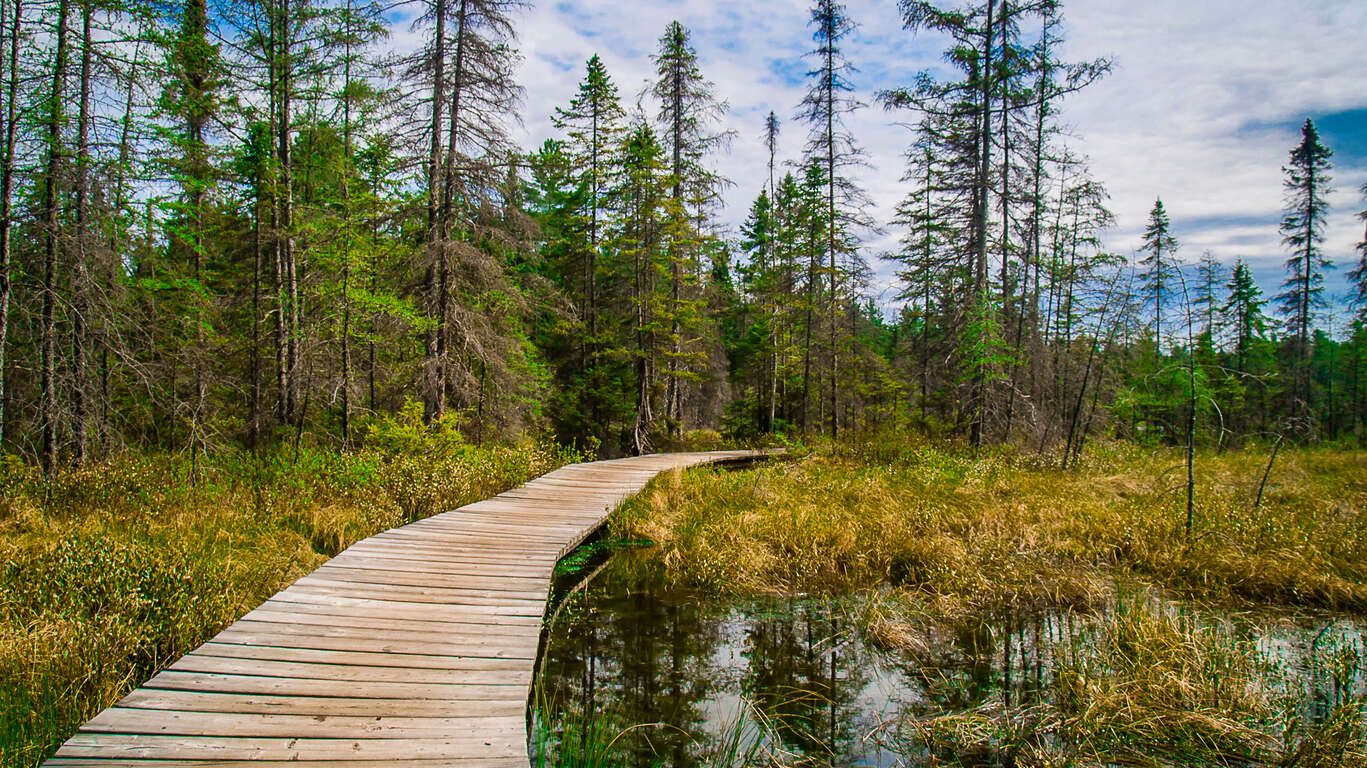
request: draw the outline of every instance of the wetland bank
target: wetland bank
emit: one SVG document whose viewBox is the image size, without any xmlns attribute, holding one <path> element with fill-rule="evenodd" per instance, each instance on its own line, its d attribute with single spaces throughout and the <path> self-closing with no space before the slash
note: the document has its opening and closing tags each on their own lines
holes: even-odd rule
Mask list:
<svg viewBox="0 0 1367 768">
<path fill-rule="evenodd" d="M 595 557 L 573 564 L 597 573 L 562 602 L 546 629 L 534 751 L 544 765 L 1172 765 L 1354 766 L 1364 764 L 1365 563 L 1367 466 L 1362 455 L 1326 449 L 1284 453 L 1258 510 L 1252 508 L 1262 453 L 1200 456 L 1197 528 L 1189 542 L 1183 536 L 1184 499 L 1170 491 L 1167 469 L 1181 454 L 1122 445 L 1097 446 L 1085 465 L 1064 473 L 1031 456 L 977 455 L 941 445 L 829 448 L 739 471 L 695 470 L 663 477 L 616 513 Z"/>
</svg>

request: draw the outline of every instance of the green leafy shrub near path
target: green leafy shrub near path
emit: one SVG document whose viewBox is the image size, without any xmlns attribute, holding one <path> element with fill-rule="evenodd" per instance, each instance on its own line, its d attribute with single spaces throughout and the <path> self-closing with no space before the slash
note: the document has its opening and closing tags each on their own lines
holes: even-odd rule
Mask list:
<svg viewBox="0 0 1367 768">
<path fill-rule="evenodd" d="M 0 681 L 0 767 L 36 766 L 81 723 L 274 593 L 360 538 L 491 495 L 581 457 L 550 445 L 482 447 L 466 444 L 457 433 L 416 429 L 408 418 L 377 423 L 366 448 L 350 453 L 305 448 L 296 459 L 291 450 L 253 458 L 245 452 L 228 452 L 201 461 L 189 486 L 191 468 L 185 455 L 133 456 L 61 475 L 49 484 L 30 468 L 14 462 L 0 467 Z"/>
</svg>

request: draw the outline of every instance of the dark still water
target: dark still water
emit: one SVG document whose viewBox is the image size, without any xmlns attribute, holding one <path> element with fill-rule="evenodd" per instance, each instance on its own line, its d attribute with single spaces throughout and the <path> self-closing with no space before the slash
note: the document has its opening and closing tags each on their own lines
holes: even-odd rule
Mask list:
<svg viewBox="0 0 1367 768">
<path fill-rule="evenodd" d="M 725 756 L 757 745 L 780 751 L 788 764 L 844 766 L 924 765 L 929 761 L 908 739 L 913 720 L 991 703 L 1009 707 L 1036 701 L 1049 684 L 1057 658 L 1091 639 L 1092 625 L 1084 616 L 1056 612 L 1006 618 L 967 629 L 923 634 L 907 650 L 883 651 L 859 629 L 868 600 L 797 598 L 730 601 L 666 592 L 645 586 L 628 553 L 616 555 L 585 587 L 561 602 L 545 638 L 536 743 L 546 765 L 698 766 L 736 763 Z M 1361 664 L 1336 679 L 1327 665 L 1306 662 L 1313 653 L 1363 654 L 1363 623 L 1340 619 L 1252 619 L 1219 615 L 1268 659 L 1290 671 L 1283 684 L 1296 689 L 1305 718 L 1322 717 L 1334 701 L 1364 692 Z"/>
</svg>

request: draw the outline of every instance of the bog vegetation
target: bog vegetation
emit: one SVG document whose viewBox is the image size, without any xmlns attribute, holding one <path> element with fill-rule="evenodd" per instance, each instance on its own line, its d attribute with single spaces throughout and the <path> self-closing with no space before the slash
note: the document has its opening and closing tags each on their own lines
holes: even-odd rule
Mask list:
<svg viewBox="0 0 1367 768">
<path fill-rule="evenodd" d="M 1001 618 L 1063 609 L 1084 629 L 1049 650 L 1043 695 L 1019 701 L 1000 691 L 979 704 L 901 720 L 888 738 L 898 753 L 962 764 L 1209 766 L 1249 765 L 1356 766 L 1367 764 L 1367 702 L 1360 687 L 1365 659 L 1355 643 L 1311 648 L 1311 661 L 1334 681 L 1326 712 L 1316 715 L 1305 705 L 1303 683 L 1277 654 L 1195 607 L 1205 604 L 1362 615 L 1367 600 L 1367 455 L 1326 447 L 1285 452 L 1268 472 L 1268 451 L 1197 455 L 1194 533 L 1186 535 L 1185 452 L 1116 442 L 1095 445 L 1080 464 L 1060 471 L 1059 457 L 1003 451 L 975 454 L 967 447 L 889 437 L 869 442 L 847 442 L 740 472 L 693 470 L 662 477 L 613 516 L 614 536 L 657 543 L 626 558 L 634 582 L 659 588 L 736 595 L 858 595 L 855 620 L 865 636 L 931 677 L 943 658 L 932 653 L 938 636 L 990 631 Z"/>
</svg>

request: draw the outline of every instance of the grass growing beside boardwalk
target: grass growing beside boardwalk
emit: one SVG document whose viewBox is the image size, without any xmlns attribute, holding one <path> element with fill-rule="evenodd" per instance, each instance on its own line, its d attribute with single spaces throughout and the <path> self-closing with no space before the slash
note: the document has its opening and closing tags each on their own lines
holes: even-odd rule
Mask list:
<svg viewBox="0 0 1367 768">
<path fill-rule="evenodd" d="M 452 433 L 429 435 L 393 423 L 373 436 L 372 447 L 351 453 L 305 449 L 296 465 L 292 451 L 255 461 L 245 453 L 222 453 L 197 466 L 195 485 L 185 484 L 191 466 L 184 455 L 129 457 L 60 476 L 50 485 L 26 467 L 10 463 L 0 473 L 0 746 L 0 768 L 34 767 L 79 725 L 166 664 L 195 647 L 260 602 L 355 541 L 385 529 L 494 494 L 580 457 L 558 448 L 533 444 L 517 447 L 474 447 Z"/>
<path fill-rule="evenodd" d="M 882 443 L 817 451 L 800 459 L 768 463 L 740 472 L 696 470 L 661 478 L 614 517 L 616 536 L 656 541 L 640 561 L 671 585 L 735 593 L 837 593 L 888 583 L 919 596 L 939 615 L 971 614 L 1012 606 L 1089 604 L 1107 593 L 1116 577 L 1136 577 L 1195 597 L 1367 611 L 1367 453 L 1332 449 L 1283 450 L 1273 468 L 1261 507 L 1253 505 L 1267 456 L 1258 451 L 1198 456 L 1195 528 L 1190 541 L 1185 540 L 1182 458 L 1178 451 L 1121 444 L 1096 446 L 1080 468 L 1064 472 L 1033 456 L 981 455 L 929 443 Z"/>
</svg>

